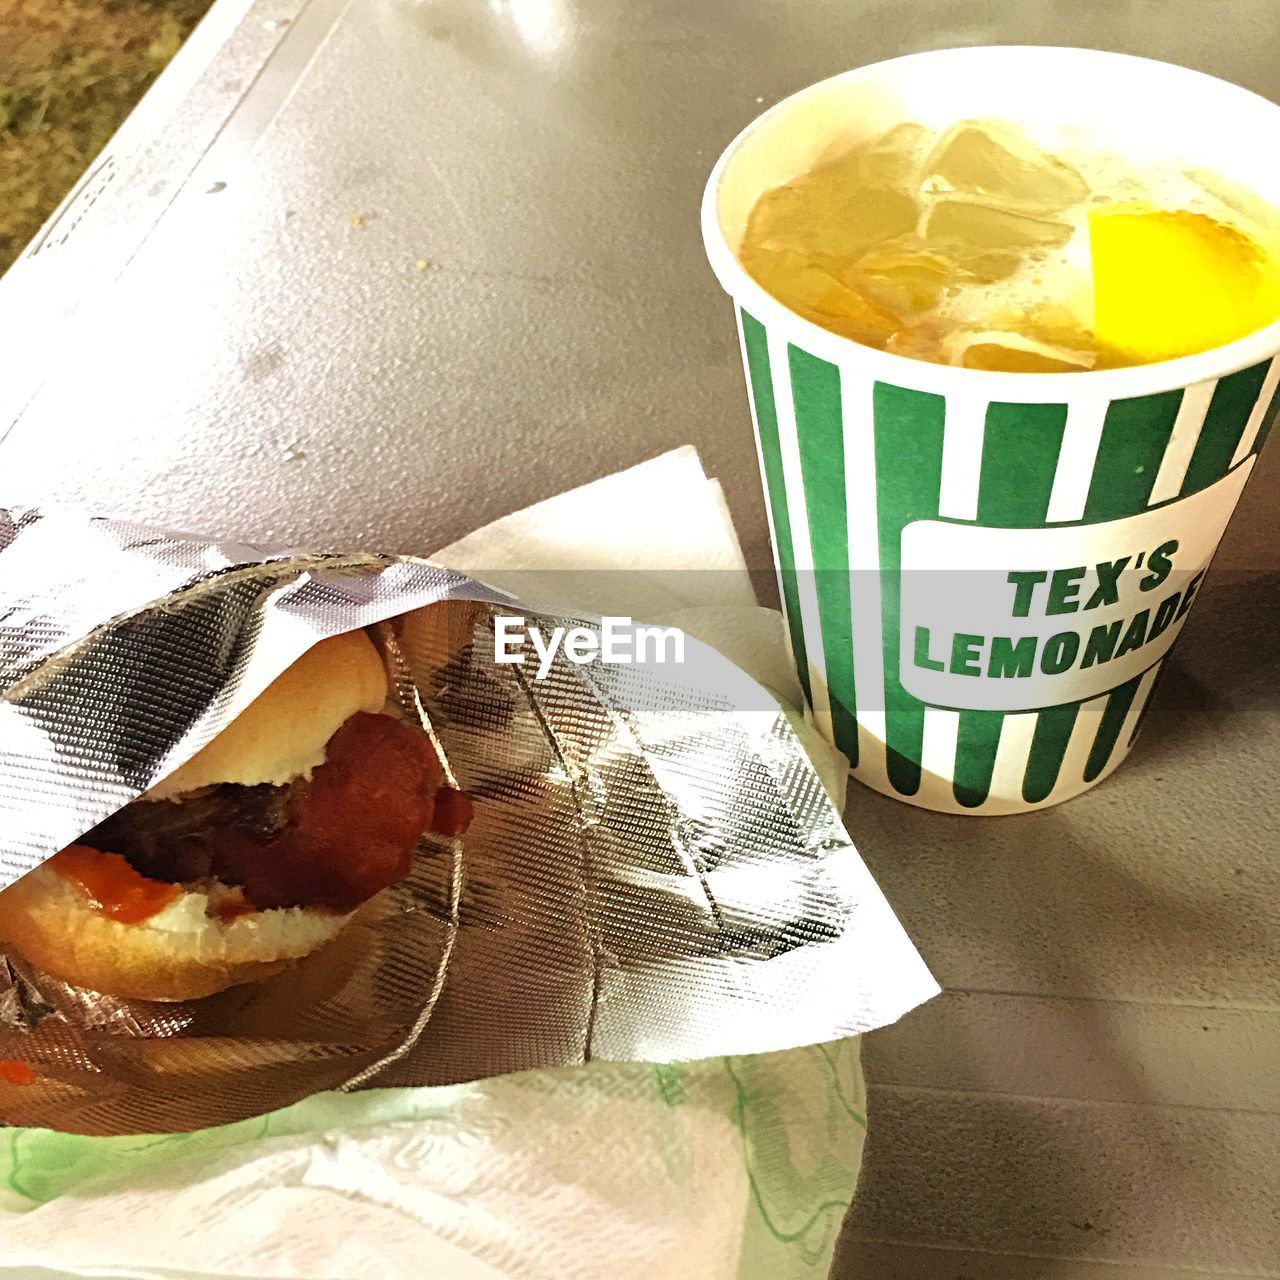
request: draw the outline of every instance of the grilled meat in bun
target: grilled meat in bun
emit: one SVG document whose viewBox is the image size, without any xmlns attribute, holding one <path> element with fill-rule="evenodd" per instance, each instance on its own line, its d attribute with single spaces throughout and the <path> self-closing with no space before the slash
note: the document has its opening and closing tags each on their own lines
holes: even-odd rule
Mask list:
<svg viewBox="0 0 1280 1280">
<path fill-rule="evenodd" d="M 466 823 L 466 797 L 444 787 L 440 764 L 427 737 L 387 708 L 388 682 L 380 653 L 363 631 L 322 640 L 279 677 L 225 729 L 177 771 L 0 894 L 0 936 L 40 969 L 79 986 L 132 999 L 186 1000 L 269 976 L 333 939 L 362 904 L 407 874 L 418 839 L 431 829 L 455 836 Z"/>
</svg>

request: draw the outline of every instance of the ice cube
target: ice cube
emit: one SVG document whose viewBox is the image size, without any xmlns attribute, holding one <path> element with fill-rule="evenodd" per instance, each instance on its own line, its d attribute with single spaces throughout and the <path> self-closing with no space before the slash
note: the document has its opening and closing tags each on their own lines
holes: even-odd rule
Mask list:
<svg viewBox="0 0 1280 1280">
<path fill-rule="evenodd" d="M 935 308 L 945 292 L 975 279 L 974 274 L 958 264 L 954 257 L 924 242 L 913 232 L 872 247 L 840 276 L 854 288 L 887 306 L 898 315 L 905 318 L 917 317 Z"/>
<path fill-rule="evenodd" d="M 874 244 L 913 229 L 920 215 L 914 199 L 901 191 L 866 184 L 859 170 L 860 157 L 847 157 L 765 193 L 753 207 L 744 242 L 766 248 L 816 252 L 852 258 Z"/>
<path fill-rule="evenodd" d="M 914 196 L 918 183 L 920 156 L 926 136 L 923 126 L 912 123 L 904 123 L 892 128 L 872 141 L 851 144 L 846 140 L 838 140 L 826 149 L 815 164 L 814 169 L 840 165 L 855 184 L 897 190 Z"/>
<path fill-rule="evenodd" d="M 1028 373 L 1083 372 L 1095 367 L 1095 354 L 1091 350 L 1059 345 L 1017 332 L 994 329 L 978 331 L 954 331 L 942 341 L 942 352 L 948 363 L 962 367 L 994 371 Z"/>
<path fill-rule="evenodd" d="M 941 352 L 941 339 L 936 325 L 926 320 L 922 322 L 908 323 L 895 333 L 886 341 L 884 349 L 892 353 L 906 357 L 933 362 L 942 362 Z"/>
<path fill-rule="evenodd" d="M 992 284 L 1006 279 L 1014 274 L 1024 265 L 1025 259 L 1016 251 L 1005 249 L 986 249 L 961 242 L 944 240 L 936 243 L 936 249 L 943 254 L 953 263 L 963 282 L 980 285 Z"/>
<path fill-rule="evenodd" d="M 1052 300 L 1005 313 L 1001 318 L 1001 327 L 1015 329 L 1031 338 L 1058 348 L 1081 352 L 1092 352 L 1096 355 L 1098 348 L 1096 337 L 1090 328 L 1091 310 L 1085 297 L 1081 296 L 1073 300 Z"/>
<path fill-rule="evenodd" d="M 1060 212 L 1085 199 L 1090 191 L 1082 176 L 1064 162 L 1040 150 L 1015 128 L 1003 122 L 970 120 L 959 123 L 943 135 L 923 164 L 920 189 L 926 194 L 957 193 L 984 197 L 991 201 L 1041 213 Z"/>
<path fill-rule="evenodd" d="M 1011 253 L 1024 261 L 1033 250 L 1062 247 L 1071 239 L 1075 230 L 1071 223 L 981 203 L 972 199 L 942 198 L 933 201 L 925 211 L 921 221 L 921 234 L 931 243 L 955 242 L 983 254 L 990 252 Z"/>
<path fill-rule="evenodd" d="M 843 264 L 832 258 L 786 250 L 746 249 L 741 256 L 743 266 L 761 286 L 790 309 L 825 328 L 866 345 L 881 347 L 900 326 L 900 320 L 891 310 L 850 285 L 837 274 Z"/>
</svg>

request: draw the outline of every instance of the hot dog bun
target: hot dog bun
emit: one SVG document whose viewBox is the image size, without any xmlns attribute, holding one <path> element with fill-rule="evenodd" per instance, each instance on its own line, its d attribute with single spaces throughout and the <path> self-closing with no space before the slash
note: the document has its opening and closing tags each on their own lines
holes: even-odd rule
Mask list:
<svg viewBox="0 0 1280 1280">
<path fill-rule="evenodd" d="M 188 889 L 160 913 L 140 923 L 123 924 L 100 913 L 80 889 L 45 865 L 37 868 L 0 894 L 0 935 L 39 969 L 81 987 L 133 999 L 175 1001 L 199 998 L 237 984 L 266 978 L 332 940 L 352 917 L 304 907 L 255 911 L 224 922 L 210 912 L 210 894 Z"/>
<path fill-rule="evenodd" d="M 386 669 L 376 647 L 364 632 L 356 631 L 325 639 L 306 652 L 236 718 L 192 758 L 149 790 L 144 800 L 165 800 L 218 783 L 283 785 L 307 774 L 323 761 L 327 742 L 346 720 L 358 711 L 381 712 L 388 698 Z"/>
</svg>

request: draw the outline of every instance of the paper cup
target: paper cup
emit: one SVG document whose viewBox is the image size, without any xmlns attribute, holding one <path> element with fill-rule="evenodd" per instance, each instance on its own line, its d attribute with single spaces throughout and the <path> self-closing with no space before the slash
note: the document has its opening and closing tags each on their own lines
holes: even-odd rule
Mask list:
<svg viewBox="0 0 1280 1280">
<path fill-rule="evenodd" d="M 850 759 L 855 777 L 882 792 L 924 807 L 953 813 L 1004 814 L 1055 804 L 1087 790 L 1119 765 L 1134 741 L 1162 666 L 1280 406 L 1280 322 L 1210 352 L 1151 365 L 1075 374 L 1008 374 L 940 366 L 882 353 L 829 333 L 788 310 L 748 277 L 734 255 L 758 194 L 808 169 L 834 136 L 870 138 L 905 120 L 941 128 L 968 116 L 1016 119 L 1043 146 L 1062 148 L 1087 137 L 1144 165 L 1203 165 L 1280 205 L 1280 168 L 1259 140 L 1280 136 L 1280 107 L 1240 88 L 1183 68 L 1094 50 L 992 46 L 929 52 L 858 69 L 797 93 L 756 120 L 731 144 L 712 173 L 702 206 L 702 229 L 713 269 L 735 303 L 783 601 L 794 657 L 818 725 Z"/>
</svg>

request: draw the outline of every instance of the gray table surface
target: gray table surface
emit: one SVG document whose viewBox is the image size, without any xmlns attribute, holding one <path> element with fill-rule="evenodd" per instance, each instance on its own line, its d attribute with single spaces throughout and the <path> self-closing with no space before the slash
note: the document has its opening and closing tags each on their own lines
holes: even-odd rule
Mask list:
<svg viewBox="0 0 1280 1280">
<path fill-rule="evenodd" d="M 266 539 L 424 551 L 519 506 L 690 441 L 724 485 L 751 563 L 768 565 L 767 535 L 730 312 L 703 259 L 696 212 L 704 177 L 722 147 L 765 103 L 838 70 L 911 50 L 965 42 L 1078 43 L 1182 61 L 1280 98 L 1280 20 L 1272 0 L 734 0 L 219 0 L 210 18 L 31 253 L 0 284 L 0 493 L 75 503 L 146 520 Z M 1179 1274 L 1280 1277 L 1280 1045 L 1276 768 L 1280 729 L 1280 540 L 1273 508 L 1280 453 L 1260 464 L 1134 758 L 1097 791 L 1058 809 L 1003 821 L 934 816 L 855 788 L 846 815 L 861 849 L 947 993 L 866 1045 L 872 1125 L 863 1185 L 841 1246 L 839 1276 L 1147 1280 Z"/>
</svg>

